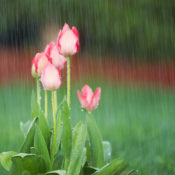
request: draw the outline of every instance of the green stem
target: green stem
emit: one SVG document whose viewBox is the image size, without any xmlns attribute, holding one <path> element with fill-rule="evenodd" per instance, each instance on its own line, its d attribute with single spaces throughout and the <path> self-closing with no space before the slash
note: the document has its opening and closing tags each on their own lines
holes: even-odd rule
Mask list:
<svg viewBox="0 0 175 175">
<path fill-rule="evenodd" d="M 53 145 L 52 150 L 51 160 L 52 164 L 53 164 L 55 152 L 56 150 L 55 146 L 56 142 L 56 118 L 55 103 L 55 94 L 54 96 L 55 92 L 53 90 L 52 93 L 52 104 L 53 118 L 53 125 L 54 129 L 53 136 L 53 143 L 52 147 Z"/>
<path fill-rule="evenodd" d="M 67 102 L 69 109 L 70 107 L 70 58 L 68 55 L 67 60 Z"/>
<path fill-rule="evenodd" d="M 39 79 L 36 80 L 37 90 L 37 101 L 39 108 L 41 107 L 40 98 L 40 86 Z"/>
<path fill-rule="evenodd" d="M 57 112 L 57 91 L 54 91 L 54 96 L 55 108 L 55 112 Z"/>
<path fill-rule="evenodd" d="M 48 106 L 47 97 L 47 90 L 45 90 L 45 117 L 47 121 L 47 104 Z"/>
</svg>

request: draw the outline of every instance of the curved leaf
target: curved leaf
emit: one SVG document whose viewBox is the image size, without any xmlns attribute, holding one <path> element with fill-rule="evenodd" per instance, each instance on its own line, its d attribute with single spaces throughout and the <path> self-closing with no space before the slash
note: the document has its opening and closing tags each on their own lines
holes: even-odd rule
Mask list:
<svg viewBox="0 0 175 175">
<path fill-rule="evenodd" d="M 51 165 L 49 164 L 51 164 L 49 154 L 45 140 L 39 127 L 37 125 L 36 128 L 34 140 L 34 146 L 38 151 L 38 153 L 42 156 L 45 161 L 47 169 L 48 170 L 49 170 Z"/>
<path fill-rule="evenodd" d="M 12 160 L 15 166 L 21 170 L 19 171 L 21 171 L 26 174 L 29 174 L 29 171 L 31 175 L 36 175 L 38 173 L 42 173 L 46 171 L 46 166 L 44 160 L 41 156 L 34 154 L 33 154 L 20 153 L 12 157 Z"/>
<path fill-rule="evenodd" d="M 34 142 L 35 129 L 35 125 L 38 119 L 38 117 L 36 118 L 34 118 L 28 132 L 23 144 L 20 150 L 20 152 L 27 153 L 31 152 L 30 151 L 30 147 L 32 147 Z"/>
<path fill-rule="evenodd" d="M 118 175 L 127 167 L 127 163 L 122 159 L 120 158 L 115 160 L 114 160 L 110 163 L 106 165 L 94 173 L 92 174 L 95 175 L 115 175 L 113 174 Z"/>
<path fill-rule="evenodd" d="M 81 167 L 83 166 L 85 162 L 86 150 L 87 149 L 84 149 L 86 138 L 86 127 L 84 123 L 83 122 L 79 122 L 75 127 L 73 130 L 73 135 L 71 157 L 67 172 L 67 175 L 79 175 Z"/>
<path fill-rule="evenodd" d="M 100 168 L 101 167 L 104 165 L 104 154 L 103 150 L 102 137 L 98 127 L 95 120 L 92 115 L 89 114 L 87 117 L 87 122 L 88 134 L 90 143 L 91 157 L 91 162 L 92 166 Z"/>
<path fill-rule="evenodd" d="M 56 171 L 51 171 L 46 173 L 45 175 L 65 175 L 66 173 L 66 171 L 64 170 L 54 170 Z"/>
<path fill-rule="evenodd" d="M 10 169 L 12 164 L 11 157 L 17 154 L 16 152 L 10 151 L 8 152 L 4 152 L 0 153 L 0 162 L 4 169 L 6 169 L 8 172 Z"/>
</svg>

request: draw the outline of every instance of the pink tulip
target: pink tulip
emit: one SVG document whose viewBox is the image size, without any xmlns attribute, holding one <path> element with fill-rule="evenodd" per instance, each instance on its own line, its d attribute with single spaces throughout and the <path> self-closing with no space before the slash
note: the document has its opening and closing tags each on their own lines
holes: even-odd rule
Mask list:
<svg viewBox="0 0 175 175">
<path fill-rule="evenodd" d="M 59 54 L 58 46 L 55 44 L 56 43 L 52 41 L 49 45 L 46 46 L 45 51 L 46 55 L 48 55 L 52 60 L 52 64 L 57 67 L 57 68 L 61 70 L 62 69 L 63 69 L 66 62 L 66 58 L 63 56 Z"/>
<path fill-rule="evenodd" d="M 96 89 L 97 90 L 93 93 L 91 88 L 87 85 L 86 85 L 82 88 L 82 92 L 81 92 L 78 90 L 77 92 L 79 100 L 83 108 L 84 108 L 91 112 L 93 110 L 96 108 L 97 108 L 100 98 L 101 94 L 101 89 L 100 87 Z"/>
<path fill-rule="evenodd" d="M 33 59 L 32 62 L 32 68 L 31 73 L 32 71 L 32 76 L 36 78 L 40 76 L 45 65 L 49 62 L 51 62 L 50 58 L 43 52 L 39 53 L 37 53 Z"/>
<path fill-rule="evenodd" d="M 55 90 L 61 86 L 61 79 L 60 70 L 56 68 L 53 64 L 48 63 L 44 68 L 41 75 L 41 79 L 40 79 L 45 90 Z"/>
<path fill-rule="evenodd" d="M 78 52 L 79 48 L 79 37 L 78 32 L 76 28 L 77 27 L 72 27 L 72 29 L 70 29 L 68 24 L 65 23 L 62 31 L 61 29 L 58 35 L 57 42 L 57 44 L 59 49 L 59 53 L 62 55 L 66 56 L 70 56 L 76 54 Z"/>
</svg>

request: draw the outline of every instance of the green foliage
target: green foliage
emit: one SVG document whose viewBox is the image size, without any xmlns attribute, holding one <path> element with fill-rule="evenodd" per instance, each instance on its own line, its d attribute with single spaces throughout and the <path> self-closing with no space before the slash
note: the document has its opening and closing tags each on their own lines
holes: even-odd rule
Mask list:
<svg viewBox="0 0 175 175">
<path fill-rule="evenodd" d="M 20 152 L 26 153 L 29 152 L 31 147 L 32 147 L 34 140 L 35 130 L 35 126 L 38 119 L 39 118 L 34 118 L 36 119 L 33 119 L 31 126 L 29 129 L 29 130 L 22 146 L 20 150 Z"/>
<path fill-rule="evenodd" d="M 106 165 L 94 173 L 93 175 L 111 175 L 115 174 L 117 175 L 121 173 L 127 166 L 127 164 L 123 159 L 119 158 L 119 159 L 114 160 L 110 163 Z"/>
<path fill-rule="evenodd" d="M 63 128 L 62 145 L 62 151 L 64 152 L 65 156 L 65 168 L 67 168 L 69 163 L 71 153 L 72 145 L 72 134 L 71 127 L 70 118 L 69 109 L 67 103 L 66 98 L 64 98 L 63 102 L 60 108 L 62 115 L 63 124 Z"/>
<path fill-rule="evenodd" d="M 85 162 L 83 160 L 85 159 L 86 153 L 86 149 L 84 152 L 84 148 L 86 139 L 86 127 L 84 123 L 80 122 L 73 128 L 73 129 L 72 148 L 70 160 L 69 167 L 68 165 L 67 175 L 79 175 L 80 173 L 81 168 L 83 167 Z"/>
<path fill-rule="evenodd" d="M 90 144 L 91 156 L 91 161 L 90 163 L 92 166 L 100 168 L 101 167 L 104 165 L 104 153 L 103 148 L 102 137 L 100 132 L 94 119 L 92 115 L 88 114 L 87 117 L 87 125 L 89 140 Z"/>
<path fill-rule="evenodd" d="M 10 170 L 12 163 L 11 158 L 12 156 L 18 154 L 16 152 L 10 151 L 8 152 L 4 152 L 0 153 L 0 162 L 4 168 L 8 171 Z"/>
<path fill-rule="evenodd" d="M 43 137 L 42 133 L 39 127 L 37 126 L 36 128 L 34 140 L 34 147 L 38 150 L 40 155 L 42 155 L 43 159 L 44 159 L 46 164 L 47 170 L 50 170 L 51 166 L 50 158 L 49 153 L 46 142 L 45 143 L 44 136 Z"/>
<path fill-rule="evenodd" d="M 39 116 L 34 118 L 32 122 L 28 122 L 25 124 L 21 124 L 22 131 L 24 132 L 25 138 L 24 142 L 20 150 L 20 153 L 12 152 L 0 153 L 0 163 L 2 166 L 0 169 L 4 174 L 2 175 L 58 175 L 100 175 L 113 175 L 117 173 L 119 174 L 125 169 L 126 165 L 125 161 L 122 159 L 118 159 L 113 161 L 109 163 L 104 166 L 105 162 L 103 161 L 109 162 L 111 158 L 111 148 L 109 142 L 103 141 L 99 130 L 97 126 L 94 118 L 90 115 L 88 115 L 85 122 L 80 121 L 73 129 L 71 127 L 69 109 L 66 101 L 64 97 L 63 103 L 60 106 L 58 113 L 56 124 L 56 140 L 54 143 L 52 138 L 54 134 L 50 134 L 50 130 L 46 120 L 40 109 L 39 112 Z M 87 157 L 88 151 L 86 150 L 90 150 L 89 163 Z M 52 147 L 56 148 L 56 151 L 53 151 Z M 55 158 L 52 162 L 52 155 Z M 90 145 L 90 148 L 85 146 Z"/>
<path fill-rule="evenodd" d="M 32 175 L 36 175 L 36 173 L 44 173 L 46 170 L 46 165 L 44 160 L 41 156 L 34 154 L 33 154 L 20 153 L 12 157 L 12 160 L 14 164 L 19 170 L 19 172 L 24 173 L 22 172 L 27 171 Z"/>
</svg>

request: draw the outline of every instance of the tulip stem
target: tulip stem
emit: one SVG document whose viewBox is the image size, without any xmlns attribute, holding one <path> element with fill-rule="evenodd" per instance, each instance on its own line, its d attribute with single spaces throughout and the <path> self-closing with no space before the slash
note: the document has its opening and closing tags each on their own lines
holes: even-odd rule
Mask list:
<svg viewBox="0 0 175 175">
<path fill-rule="evenodd" d="M 70 58 L 68 55 L 67 60 L 67 102 L 69 109 L 70 107 Z"/>
<path fill-rule="evenodd" d="M 47 90 L 45 90 L 45 117 L 47 121 L 47 104 L 48 106 L 47 97 Z"/>
<path fill-rule="evenodd" d="M 54 93 L 54 97 L 55 107 L 55 112 L 57 112 L 57 91 L 55 89 Z"/>
<path fill-rule="evenodd" d="M 55 146 L 56 142 L 56 117 L 55 102 L 55 91 L 52 91 L 52 104 L 53 118 L 53 128 L 54 128 L 53 132 L 54 130 L 53 135 L 53 140 L 52 149 L 51 160 L 52 165 L 53 164 L 55 152 L 56 150 Z"/>
<path fill-rule="evenodd" d="M 39 79 L 36 80 L 37 90 L 37 101 L 39 108 L 41 107 L 40 98 L 40 86 Z"/>
</svg>

